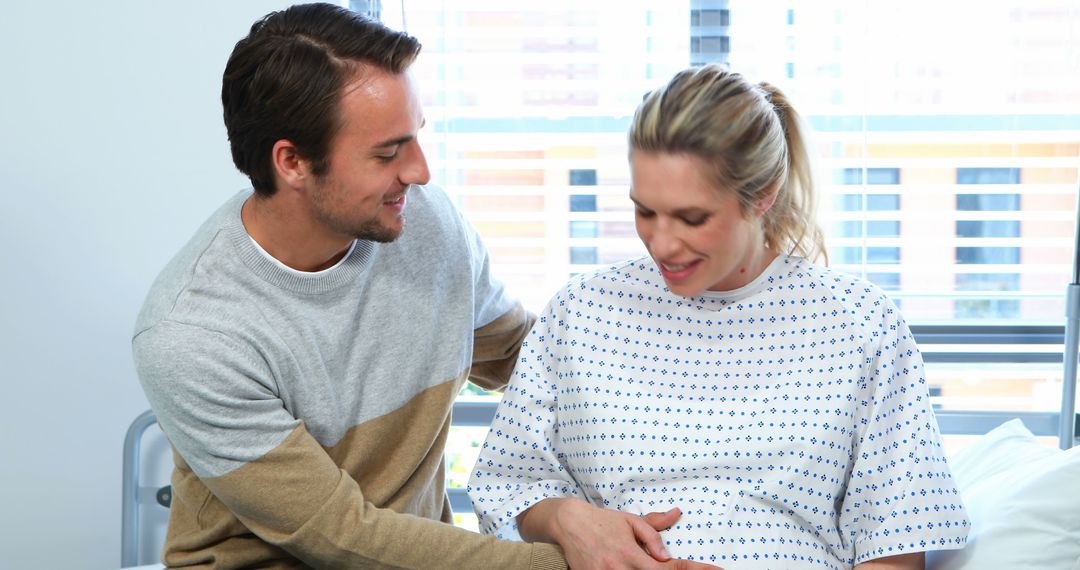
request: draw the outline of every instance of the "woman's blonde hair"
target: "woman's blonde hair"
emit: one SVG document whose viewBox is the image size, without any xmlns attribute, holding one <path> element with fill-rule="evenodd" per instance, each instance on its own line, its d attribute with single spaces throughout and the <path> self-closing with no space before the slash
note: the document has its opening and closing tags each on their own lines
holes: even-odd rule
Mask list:
<svg viewBox="0 0 1080 570">
<path fill-rule="evenodd" d="M 777 192 L 776 201 L 763 217 L 764 245 L 775 250 L 812 259 L 825 256 L 823 233 L 815 220 L 815 198 L 807 149 L 799 116 L 779 89 L 766 83 L 752 84 L 742 76 L 715 64 L 680 71 L 666 85 L 647 94 L 635 113 L 629 136 L 631 150 L 693 155 L 712 166 L 710 175 L 719 189 L 737 193 L 743 215 L 748 216 L 773 190 Z"/>
</svg>

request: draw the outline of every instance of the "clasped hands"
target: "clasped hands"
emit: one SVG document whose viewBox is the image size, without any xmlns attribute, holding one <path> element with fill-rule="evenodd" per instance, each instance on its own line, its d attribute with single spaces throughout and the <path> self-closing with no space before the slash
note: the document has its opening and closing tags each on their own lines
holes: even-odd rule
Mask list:
<svg viewBox="0 0 1080 570">
<path fill-rule="evenodd" d="M 676 507 L 664 513 L 654 512 L 641 516 L 594 506 L 580 499 L 568 498 L 548 498 L 536 504 L 518 516 L 519 532 L 524 539 L 532 541 L 555 542 L 563 548 L 569 567 L 573 570 L 723 570 L 713 565 L 671 558 L 665 547 L 659 532 L 675 524 L 682 514 Z"/>
</svg>

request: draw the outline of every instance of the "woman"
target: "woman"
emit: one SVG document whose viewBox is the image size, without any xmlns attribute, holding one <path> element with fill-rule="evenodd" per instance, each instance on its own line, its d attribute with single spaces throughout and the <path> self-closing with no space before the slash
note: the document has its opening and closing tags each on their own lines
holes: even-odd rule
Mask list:
<svg viewBox="0 0 1080 570">
<path fill-rule="evenodd" d="M 647 95 L 635 114 L 630 134 L 631 191 L 637 230 L 650 255 L 573 280 L 550 301 L 528 338 L 472 476 L 469 489 L 484 532 L 560 543 L 572 567 L 588 567 L 598 556 L 640 542 L 660 561 L 668 555 L 738 569 L 779 568 L 922 568 L 925 550 L 960 548 L 970 526 L 943 455 L 919 351 L 895 305 L 873 284 L 810 262 L 824 247 L 812 216 L 813 196 L 807 154 L 796 114 L 780 91 L 712 65 L 680 72 L 667 85 Z M 683 516 L 661 538 L 629 518 L 678 506 Z"/>
</svg>

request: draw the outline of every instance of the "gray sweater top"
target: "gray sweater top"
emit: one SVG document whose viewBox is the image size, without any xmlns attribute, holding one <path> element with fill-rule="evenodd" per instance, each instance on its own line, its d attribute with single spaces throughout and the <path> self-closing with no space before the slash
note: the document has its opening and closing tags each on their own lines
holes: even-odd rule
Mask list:
<svg viewBox="0 0 1080 570">
<path fill-rule="evenodd" d="M 164 556 L 166 563 L 242 567 L 284 560 L 315 566 L 560 568 L 564 564 L 554 547 L 501 543 L 425 519 L 451 519 L 443 487 L 443 453 L 453 400 L 467 376 L 490 389 L 504 386 L 531 318 L 491 277 L 486 249 L 441 189 L 414 186 L 409 193 L 406 231 L 392 244 L 359 241 L 338 266 L 310 275 L 288 269 L 262 253 L 244 230 L 239 211 L 251 192 L 239 193 L 221 207 L 167 266 L 152 287 L 136 325 L 133 348 L 137 370 L 148 399 L 177 455 L 170 529 Z"/>
</svg>

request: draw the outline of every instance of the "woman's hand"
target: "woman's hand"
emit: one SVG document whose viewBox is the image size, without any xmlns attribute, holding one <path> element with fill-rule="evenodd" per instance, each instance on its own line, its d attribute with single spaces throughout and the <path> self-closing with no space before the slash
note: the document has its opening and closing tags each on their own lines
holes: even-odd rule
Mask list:
<svg viewBox="0 0 1080 570">
<path fill-rule="evenodd" d="M 532 541 L 555 542 L 563 548 L 570 568 L 574 570 L 617 569 L 650 570 L 667 569 L 696 570 L 717 569 L 714 566 L 670 558 L 658 531 L 666 529 L 676 522 L 681 515 L 677 508 L 664 513 L 652 513 L 640 516 L 597 507 L 578 499 L 551 498 L 543 500 L 518 516 L 519 532 L 524 539 Z"/>
</svg>

